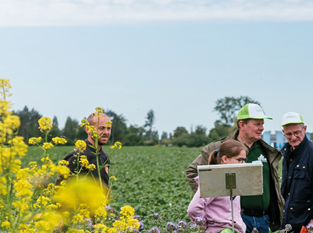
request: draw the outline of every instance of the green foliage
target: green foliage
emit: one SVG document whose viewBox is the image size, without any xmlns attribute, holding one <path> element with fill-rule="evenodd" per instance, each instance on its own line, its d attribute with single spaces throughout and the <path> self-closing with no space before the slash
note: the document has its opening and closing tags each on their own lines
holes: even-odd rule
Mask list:
<svg viewBox="0 0 313 233">
<path fill-rule="evenodd" d="M 185 127 L 178 127 L 174 130 L 174 134 L 173 137 L 176 138 L 177 138 L 183 135 L 184 134 L 188 134 L 188 132 Z"/>
<path fill-rule="evenodd" d="M 114 201 L 111 206 L 118 210 L 124 205 L 128 204 L 135 208 L 136 214 L 141 215 L 145 225 L 145 231 L 149 230 L 155 223 L 152 217 L 153 212 L 158 214 L 167 218 L 167 221 L 173 221 L 177 222 L 182 219 L 189 222 L 189 218 L 186 211 L 193 195 L 185 176 L 185 171 L 188 166 L 197 156 L 202 149 L 187 148 L 149 147 L 124 147 L 120 150 L 116 150 L 112 158 L 110 158 L 111 162 L 109 173 L 110 176 L 115 176 L 118 180 L 112 184 L 112 193 Z M 61 159 L 74 148 L 70 146 L 54 147 L 49 150 L 50 158 L 55 162 Z M 31 161 L 37 161 L 40 159 L 39 154 L 43 152 L 34 147 L 30 147 L 27 155 L 23 158 L 22 165 L 25 166 Z M 110 152 L 109 148 L 105 146 L 104 151 Z"/>
<path fill-rule="evenodd" d="M 146 140 L 154 141 L 153 140 L 153 132 L 152 128 L 155 121 L 154 111 L 151 108 L 147 114 L 146 121 L 144 127 L 149 127 L 149 129 L 146 134 Z"/>
<path fill-rule="evenodd" d="M 216 121 L 215 124 L 215 128 L 213 128 L 210 130 L 208 138 L 209 142 L 211 142 L 227 136 L 236 128 L 236 126 L 234 127 L 228 126 L 230 125 L 221 124 L 220 121 Z"/>
<path fill-rule="evenodd" d="M 249 103 L 254 103 L 260 105 L 260 103 L 259 102 L 254 100 L 247 96 L 241 96 L 237 98 L 233 97 L 226 97 L 216 100 L 216 105 L 213 110 L 219 113 L 220 117 L 221 124 L 230 126 L 234 124 L 235 120 L 237 117 L 237 112 L 245 105 Z"/>
<path fill-rule="evenodd" d="M 110 137 L 111 144 L 113 144 L 118 141 L 124 143 L 124 138 L 126 134 L 127 130 L 126 119 L 122 114 L 119 115 L 117 114 L 113 111 L 109 109 L 105 110 L 102 111 L 109 117 L 112 122 L 111 135 L 111 139 Z"/>
<path fill-rule="evenodd" d="M 71 117 L 68 117 L 66 121 L 64 129 L 62 130 L 63 132 L 63 134 L 66 138 L 68 143 L 66 144 L 69 145 L 74 145 L 75 141 L 79 138 L 77 138 L 77 134 L 78 132 L 80 127 L 79 122 L 75 119 L 71 119 Z"/>
<path fill-rule="evenodd" d="M 172 141 L 173 145 L 175 145 L 179 147 L 187 146 L 188 147 L 198 147 L 205 146 L 209 141 L 208 137 L 206 135 L 206 127 L 205 127 L 201 125 L 197 125 L 196 128 L 195 132 L 191 132 L 190 135 L 187 130 L 183 127 L 177 127 L 174 131 L 174 138 Z"/>
<path fill-rule="evenodd" d="M 130 133 L 126 135 L 123 140 L 123 145 L 128 146 L 139 146 L 144 145 L 144 138 L 141 136 L 134 133 Z"/>
<path fill-rule="evenodd" d="M 37 137 L 41 135 L 40 131 L 38 128 L 39 126 L 38 121 L 42 116 L 41 114 L 34 109 L 33 109 L 30 111 L 29 111 L 27 106 L 26 105 L 22 111 L 18 111 L 15 113 L 18 117 L 19 116 L 21 123 L 18 134 L 19 136 L 23 136 L 26 142 L 31 137 Z"/>
<path fill-rule="evenodd" d="M 62 131 L 59 129 L 58 125 L 58 121 L 56 116 L 54 116 L 53 119 L 52 124 L 53 128 L 51 130 L 48 134 L 48 141 L 49 141 L 53 140 L 51 139 L 55 137 L 60 137 L 62 135 Z"/>
<path fill-rule="evenodd" d="M 139 214 L 145 225 L 145 233 L 154 225 L 161 226 L 165 229 L 165 225 L 167 221 L 174 221 L 176 224 L 180 220 L 190 221 L 186 211 L 193 195 L 186 179 L 185 174 L 186 169 L 189 165 L 197 156 L 201 152 L 201 148 L 153 147 L 125 147 L 116 151 L 111 159 L 111 163 L 109 173 L 110 176 L 115 176 L 118 180 L 111 184 L 113 197 L 115 202 L 110 205 L 118 210 L 123 205 L 128 204 L 135 208 L 136 214 Z M 61 159 L 74 148 L 70 146 L 54 147 L 49 150 L 50 158 L 55 162 Z M 42 150 L 35 147 L 30 147 L 27 154 L 22 161 L 22 168 L 31 161 L 39 161 Z M 156 213 L 167 218 L 165 221 L 160 220 L 154 220 L 151 216 Z M 281 176 L 281 160 L 279 166 L 279 176 Z M 110 150 L 107 146 L 104 150 L 108 151 Z"/>
</svg>

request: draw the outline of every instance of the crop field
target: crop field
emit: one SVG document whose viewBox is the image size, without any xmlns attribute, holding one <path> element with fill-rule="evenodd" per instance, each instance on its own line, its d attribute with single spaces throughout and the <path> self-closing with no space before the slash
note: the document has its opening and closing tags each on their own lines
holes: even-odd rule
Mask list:
<svg viewBox="0 0 313 233">
<path fill-rule="evenodd" d="M 193 195 L 185 177 L 185 172 L 188 165 L 201 153 L 201 148 L 183 148 L 161 147 L 124 147 L 119 150 L 116 150 L 110 159 L 111 163 L 109 173 L 110 176 L 115 176 L 118 180 L 111 184 L 114 202 L 109 204 L 118 210 L 121 206 L 130 205 L 135 209 L 136 213 L 141 216 L 146 225 L 154 224 L 151 216 L 156 213 L 166 218 L 165 222 L 170 221 L 178 222 L 180 220 L 190 221 L 186 211 Z M 67 146 L 60 146 L 50 149 L 48 152 L 51 159 L 56 162 L 63 158 L 69 152 L 74 148 Z M 31 161 L 39 161 L 42 155 L 42 150 L 37 147 L 30 147 L 22 165 L 25 166 Z M 107 147 L 103 149 L 108 153 L 112 150 Z"/>
<path fill-rule="evenodd" d="M 117 181 L 111 183 L 113 198 L 114 201 L 110 205 L 118 210 L 125 205 L 130 205 L 135 209 L 136 214 L 140 215 L 144 223 L 148 227 L 154 226 L 156 220 L 153 220 L 152 216 L 155 212 L 166 218 L 164 225 L 169 221 L 177 222 L 181 220 L 189 221 L 186 211 L 193 195 L 185 177 L 185 172 L 188 165 L 201 153 L 201 148 L 154 147 L 124 147 L 114 152 L 110 159 L 111 163 L 109 175 L 117 177 Z M 55 163 L 61 159 L 74 148 L 67 146 L 59 146 L 49 150 L 50 157 Z M 42 155 L 42 150 L 37 147 L 30 147 L 27 155 L 23 160 L 23 166 L 27 165 L 29 161 L 39 161 Z M 111 150 L 108 146 L 103 149 L 109 154 Z M 280 165 L 280 175 L 281 173 L 281 163 Z"/>
</svg>

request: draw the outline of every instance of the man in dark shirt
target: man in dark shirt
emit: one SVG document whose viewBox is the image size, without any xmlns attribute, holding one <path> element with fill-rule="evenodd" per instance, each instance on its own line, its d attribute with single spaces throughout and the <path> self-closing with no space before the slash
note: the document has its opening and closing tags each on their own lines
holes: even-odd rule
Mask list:
<svg viewBox="0 0 313 233">
<path fill-rule="evenodd" d="M 98 150 L 99 154 L 98 156 L 99 166 L 102 166 L 106 164 L 109 165 L 110 161 L 106 152 L 102 148 L 108 141 L 110 137 L 111 131 L 111 124 L 110 120 L 106 114 L 100 113 L 92 113 L 87 119 L 89 126 L 93 126 L 98 132 L 99 138 L 97 143 L 95 142 L 94 137 L 92 131 L 85 127 L 85 130 L 88 136 L 86 140 L 85 139 L 86 145 L 86 149 L 82 152 L 80 152 L 80 158 L 85 155 L 90 164 L 94 164 L 97 168 L 92 171 L 91 172 L 97 181 L 99 177 L 97 167 L 96 151 L 95 147 L 98 143 Z M 73 174 L 77 173 L 77 161 L 79 150 L 76 148 L 62 159 L 69 162 L 68 167 Z M 109 166 L 104 166 L 106 167 L 101 168 L 100 173 L 101 179 L 104 185 L 108 186 L 109 182 L 109 178 L 108 174 Z M 85 174 L 91 171 L 88 168 L 79 166 L 80 174 Z M 58 176 L 56 183 L 56 185 L 60 185 L 61 181 L 65 178 Z"/>
<path fill-rule="evenodd" d="M 285 200 L 282 228 L 285 228 L 286 223 L 292 225 L 292 230 L 296 233 L 300 232 L 302 227 L 307 225 L 313 217 L 313 142 L 306 137 L 306 132 L 307 126 L 304 125 L 303 118 L 297 113 L 293 112 L 289 112 L 284 115 L 282 120 L 283 132 L 288 141 L 288 142 L 281 150 L 284 158 L 283 161 L 283 167 L 281 189 L 282 196 Z"/>
</svg>

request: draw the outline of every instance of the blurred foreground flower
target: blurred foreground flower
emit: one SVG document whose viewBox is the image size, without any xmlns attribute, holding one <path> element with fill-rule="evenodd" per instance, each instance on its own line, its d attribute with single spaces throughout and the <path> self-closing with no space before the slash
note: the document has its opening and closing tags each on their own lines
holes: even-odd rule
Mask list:
<svg viewBox="0 0 313 233">
<path fill-rule="evenodd" d="M 107 198 L 107 194 L 108 190 L 104 188 L 104 193 L 95 181 L 90 178 L 87 178 L 83 180 L 69 179 L 66 184 L 65 188 L 58 188 L 55 197 L 55 201 L 61 204 L 61 207 L 57 210 L 62 213 L 65 211 L 76 211 L 80 204 L 86 204 L 89 208 L 90 215 L 93 216 L 98 208 L 101 207 L 106 206 L 108 201 Z"/>
</svg>

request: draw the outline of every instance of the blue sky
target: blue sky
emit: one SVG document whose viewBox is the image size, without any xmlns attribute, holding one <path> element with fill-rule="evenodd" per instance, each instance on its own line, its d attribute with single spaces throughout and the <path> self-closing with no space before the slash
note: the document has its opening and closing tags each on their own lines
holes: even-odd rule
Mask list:
<svg viewBox="0 0 313 233">
<path fill-rule="evenodd" d="M 112 110 L 125 116 L 129 124 L 143 125 L 148 111 L 153 108 L 156 118 L 155 127 L 161 135 L 162 131 L 171 132 L 178 126 L 185 126 L 189 131 L 191 126 L 202 125 L 210 129 L 218 118 L 217 113 L 213 112 L 216 100 L 228 96 L 248 96 L 260 102 L 266 113 L 275 119 L 265 121 L 265 130 L 281 130 L 280 123 L 283 114 L 289 111 L 299 112 L 308 126 L 308 131 L 313 132 L 312 109 L 310 103 L 312 98 L 313 76 L 313 4 L 309 1 L 287 0 L 275 1 L 250 1 L 242 0 L 208 1 L 169 0 L 151 1 L 121 0 L 103 1 L 99 0 L 67 1 L 63 0 L 53 1 L 12 0 L 0 2 L 0 77 L 11 80 L 13 95 L 11 99 L 15 110 L 20 110 L 26 105 L 49 117 L 57 116 L 62 129 L 67 116 L 80 120 L 92 112 L 97 106 Z"/>
</svg>

